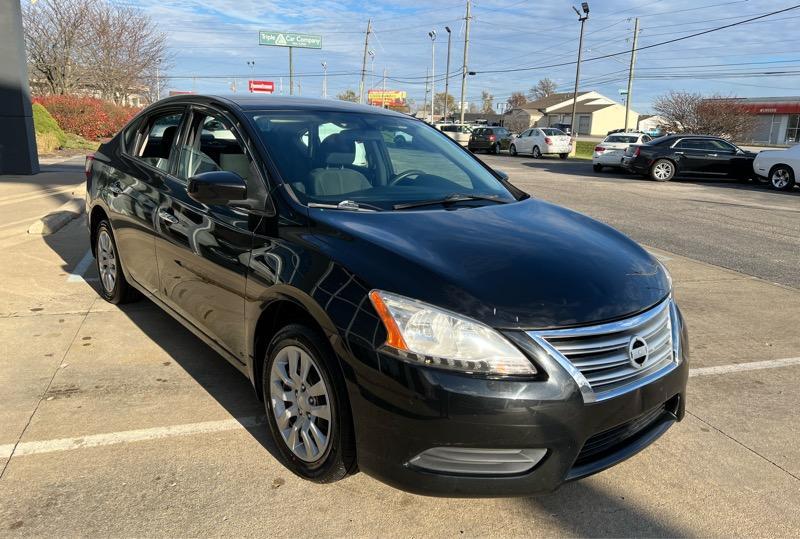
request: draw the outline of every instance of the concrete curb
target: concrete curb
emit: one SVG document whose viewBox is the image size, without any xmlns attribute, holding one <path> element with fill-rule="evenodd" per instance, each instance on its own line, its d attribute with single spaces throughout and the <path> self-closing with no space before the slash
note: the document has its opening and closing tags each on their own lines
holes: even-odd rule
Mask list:
<svg viewBox="0 0 800 539">
<path fill-rule="evenodd" d="M 49 235 L 56 232 L 73 220 L 79 217 L 85 213 L 85 199 L 81 198 L 74 198 L 61 206 L 56 210 L 47 214 L 36 221 L 28 228 L 27 233 L 37 235 Z"/>
</svg>

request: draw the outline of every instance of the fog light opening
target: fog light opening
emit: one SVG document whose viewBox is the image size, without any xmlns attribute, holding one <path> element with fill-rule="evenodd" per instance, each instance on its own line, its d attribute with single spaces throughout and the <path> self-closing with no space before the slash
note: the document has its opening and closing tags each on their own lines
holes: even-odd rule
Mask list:
<svg viewBox="0 0 800 539">
<path fill-rule="evenodd" d="M 437 473 L 465 475 L 512 475 L 525 473 L 533 469 L 546 455 L 547 450 L 542 448 L 526 449 L 495 449 L 448 447 L 437 447 L 423 451 L 408 462 L 410 466 Z"/>
</svg>

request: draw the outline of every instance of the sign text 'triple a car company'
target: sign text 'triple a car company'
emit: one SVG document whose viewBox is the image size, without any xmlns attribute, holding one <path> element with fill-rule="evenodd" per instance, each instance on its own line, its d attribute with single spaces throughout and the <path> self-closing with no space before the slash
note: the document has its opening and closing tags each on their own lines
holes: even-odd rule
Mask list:
<svg viewBox="0 0 800 539">
<path fill-rule="evenodd" d="M 259 45 L 305 48 L 322 49 L 322 37 L 318 35 L 314 35 L 284 32 L 261 30 L 259 33 Z"/>
</svg>

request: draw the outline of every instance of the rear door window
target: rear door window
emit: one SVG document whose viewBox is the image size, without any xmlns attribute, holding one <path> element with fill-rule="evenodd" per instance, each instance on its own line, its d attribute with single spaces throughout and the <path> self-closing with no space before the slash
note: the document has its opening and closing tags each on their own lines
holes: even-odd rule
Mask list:
<svg viewBox="0 0 800 539">
<path fill-rule="evenodd" d="M 156 113 L 145 121 L 139 136 L 138 143 L 134 149 L 133 156 L 146 163 L 165 172 L 169 172 L 170 157 L 175 146 L 175 141 L 179 127 L 184 116 L 183 112 L 172 111 L 167 113 Z"/>
</svg>

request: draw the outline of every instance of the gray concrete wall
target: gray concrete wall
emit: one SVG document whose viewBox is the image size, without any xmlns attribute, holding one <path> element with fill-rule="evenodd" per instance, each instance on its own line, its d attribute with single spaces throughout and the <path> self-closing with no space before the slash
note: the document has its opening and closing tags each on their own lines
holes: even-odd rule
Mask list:
<svg viewBox="0 0 800 539">
<path fill-rule="evenodd" d="M 0 0 L 0 67 L 0 174 L 38 174 L 39 167 L 31 105 L 20 4 L 19 0 Z"/>
</svg>

